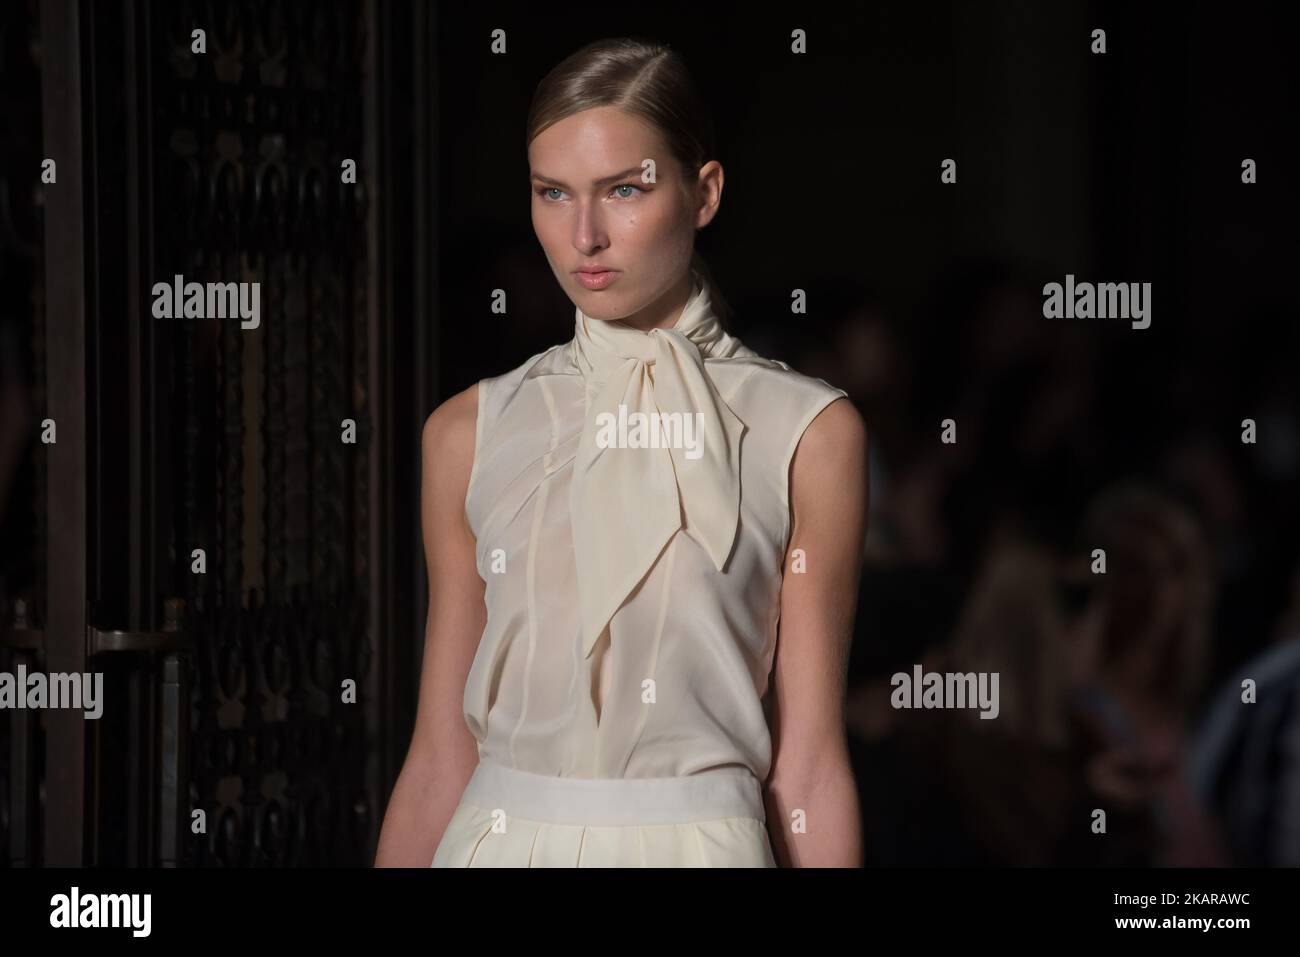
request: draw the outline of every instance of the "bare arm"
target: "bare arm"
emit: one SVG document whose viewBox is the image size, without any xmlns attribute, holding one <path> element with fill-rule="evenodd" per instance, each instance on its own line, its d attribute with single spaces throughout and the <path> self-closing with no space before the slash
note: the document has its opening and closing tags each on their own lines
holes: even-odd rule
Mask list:
<svg viewBox="0 0 1300 957">
<path fill-rule="evenodd" d="M 486 622 L 483 581 L 475 566 L 475 541 L 463 509 L 473 462 L 478 394 L 477 384 L 444 402 L 425 422 L 422 441 L 421 519 L 429 586 L 429 605 L 416 722 L 410 747 L 387 807 L 374 866 L 429 866 L 447 824 L 478 761 L 477 745 L 462 716 L 465 682 Z"/>
<path fill-rule="evenodd" d="M 773 739 L 773 762 L 765 792 L 774 855 L 781 866 L 862 866 L 859 801 L 848 755 L 843 706 L 867 515 L 867 435 L 861 416 L 849 401 L 841 399 L 831 402 L 804 431 L 791 466 L 790 499 L 793 515 L 781 595 L 781 614 L 768 717 Z M 803 572 L 797 570 L 795 550 L 802 550 Z M 795 830 L 799 820 L 807 830 Z"/>
</svg>

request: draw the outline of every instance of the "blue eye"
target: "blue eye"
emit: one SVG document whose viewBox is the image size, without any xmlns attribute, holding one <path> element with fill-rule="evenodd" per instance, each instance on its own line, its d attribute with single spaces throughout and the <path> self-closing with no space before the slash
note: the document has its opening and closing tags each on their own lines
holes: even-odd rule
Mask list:
<svg viewBox="0 0 1300 957">
<path fill-rule="evenodd" d="M 545 201 L 550 202 L 559 202 L 558 197 L 552 197 L 547 194 L 554 193 L 563 193 L 563 191 L 556 187 L 542 187 L 535 192 Z M 629 183 L 622 183 L 612 187 L 611 192 L 624 189 L 633 190 L 639 193 L 649 192 L 636 185 Z M 633 194 L 618 194 L 618 198 L 625 199 L 629 199 L 633 198 Z"/>
</svg>

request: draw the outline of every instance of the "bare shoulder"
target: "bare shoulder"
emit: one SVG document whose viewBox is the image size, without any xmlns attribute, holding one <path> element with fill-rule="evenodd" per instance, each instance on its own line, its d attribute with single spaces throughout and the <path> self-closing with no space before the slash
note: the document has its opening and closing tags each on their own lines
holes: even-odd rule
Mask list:
<svg viewBox="0 0 1300 957">
<path fill-rule="evenodd" d="M 867 430 L 864 419 L 854 404 L 844 396 L 830 402 L 816 415 L 799 440 L 795 455 L 796 471 L 823 471 L 823 467 L 829 467 L 838 464 L 845 466 L 862 461 L 867 447 Z"/>
<path fill-rule="evenodd" d="M 814 535 L 824 542 L 834 542 L 848 554 L 853 554 L 864 537 L 869 487 L 867 429 L 861 414 L 846 396 L 833 400 L 816 415 L 799 440 L 791 466 L 790 499 L 792 542 L 802 533 Z"/>
<path fill-rule="evenodd" d="M 429 415 L 424 424 L 422 440 L 422 497 L 427 539 L 433 537 L 435 527 L 450 528 L 453 521 L 458 529 L 468 529 L 468 519 L 464 510 L 474 465 L 478 408 L 478 383 L 448 398 Z"/>
<path fill-rule="evenodd" d="M 422 441 L 424 453 L 433 462 L 452 467 L 458 473 L 462 465 L 466 479 L 472 465 L 475 443 L 478 408 L 478 384 L 476 383 L 447 399 L 428 416 L 424 424 Z"/>
</svg>

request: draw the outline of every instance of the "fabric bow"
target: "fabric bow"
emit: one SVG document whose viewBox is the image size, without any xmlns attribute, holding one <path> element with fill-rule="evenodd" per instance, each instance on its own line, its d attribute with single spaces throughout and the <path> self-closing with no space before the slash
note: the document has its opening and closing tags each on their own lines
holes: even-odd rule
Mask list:
<svg viewBox="0 0 1300 957">
<path fill-rule="evenodd" d="M 706 359 L 757 355 L 723 329 L 712 308 L 707 288 L 694 273 L 694 290 L 675 326 L 643 332 L 615 321 L 595 320 L 576 309 L 575 357 L 586 382 L 586 416 L 573 467 L 570 508 L 577 571 L 584 655 L 589 657 L 609 620 L 646 574 L 675 533 L 684 527 L 703 544 L 717 570 L 721 572 L 732 550 L 739 523 L 741 438 L 746 426 L 724 402 L 707 371 Z"/>
</svg>

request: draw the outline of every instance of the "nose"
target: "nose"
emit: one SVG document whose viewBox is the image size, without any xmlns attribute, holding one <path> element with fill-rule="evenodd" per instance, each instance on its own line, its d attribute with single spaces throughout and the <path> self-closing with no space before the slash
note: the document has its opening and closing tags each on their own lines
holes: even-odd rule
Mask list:
<svg viewBox="0 0 1300 957">
<path fill-rule="evenodd" d="M 574 226 L 572 241 L 574 248 L 584 255 L 589 256 L 608 246 L 608 238 L 605 233 L 599 208 L 595 203 L 585 202 L 578 205 Z"/>
</svg>

